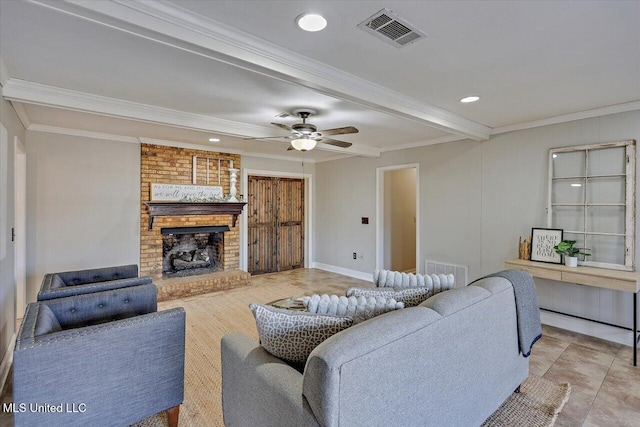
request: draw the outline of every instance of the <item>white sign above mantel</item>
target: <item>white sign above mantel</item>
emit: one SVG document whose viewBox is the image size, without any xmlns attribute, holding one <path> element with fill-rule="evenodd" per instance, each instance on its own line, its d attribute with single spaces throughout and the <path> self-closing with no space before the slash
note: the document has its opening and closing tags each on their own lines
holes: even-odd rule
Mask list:
<svg viewBox="0 0 640 427">
<path fill-rule="evenodd" d="M 153 183 L 151 185 L 151 201 L 181 201 L 187 199 L 212 199 L 223 198 L 223 190 L 222 186 L 191 185 L 175 184 Z"/>
</svg>

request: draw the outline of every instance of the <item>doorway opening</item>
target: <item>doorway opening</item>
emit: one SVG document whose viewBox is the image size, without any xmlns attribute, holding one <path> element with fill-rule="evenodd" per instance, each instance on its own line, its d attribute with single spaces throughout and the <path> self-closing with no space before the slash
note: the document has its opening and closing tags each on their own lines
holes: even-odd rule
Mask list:
<svg viewBox="0 0 640 427">
<path fill-rule="evenodd" d="M 376 269 L 383 269 L 413 273 L 417 273 L 420 268 L 418 239 L 419 233 L 419 194 L 418 183 L 419 169 L 417 164 L 377 168 L 377 207 L 378 217 L 376 235 L 377 244 L 376 253 Z"/>
</svg>

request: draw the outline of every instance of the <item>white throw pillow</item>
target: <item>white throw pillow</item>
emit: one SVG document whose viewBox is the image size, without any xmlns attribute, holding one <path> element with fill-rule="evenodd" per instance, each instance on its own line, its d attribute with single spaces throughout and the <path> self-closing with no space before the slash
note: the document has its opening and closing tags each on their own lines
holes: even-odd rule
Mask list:
<svg viewBox="0 0 640 427">
<path fill-rule="evenodd" d="M 394 310 L 404 308 L 404 303 L 395 301 L 395 299 L 378 296 L 379 297 L 348 297 L 333 295 L 316 295 L 318 294 L 303 298 L 303 303 L 310 313 L 325 314 L 343 316 L 349 316 L 353 318 L 354 324 L 364 321 L 383 313 Z"/>
<path fill-rule="evenodd" d="M 396 301 L 404 303 L 405 307 L 413 307 L 418 305 L 428 299 L 432 294 L 431 290 L 425 287 L 412 287 L 410 288 L 349 288 L 346 293 L 346 297 L 382 297 L 395 299 Z"/>
</svg>

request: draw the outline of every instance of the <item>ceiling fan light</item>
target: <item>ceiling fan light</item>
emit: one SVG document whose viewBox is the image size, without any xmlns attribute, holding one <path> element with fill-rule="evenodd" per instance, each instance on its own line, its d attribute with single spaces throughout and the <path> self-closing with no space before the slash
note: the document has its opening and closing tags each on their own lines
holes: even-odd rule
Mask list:
<svg viewBox="0 0 640 427">
<path fill-rule="evenodd" d="M 314 32 L 323 30 L 326 27 L 327 23 L 326 19 L 322 16 L 318 14 L 305 13 L 297 17 L 296 22 L 299 27 L 305 31 Z"/>
<path fill-rule="evenodd" d="M 293 139 L 291 142 L 291 146 L 292 144 L 293 148 L 299 151 L 307 151 L 311 150 L 316 146 L 317 142 L 316 140 L 307 138 L 299 138 L 297 139 Z"/>
</svg>

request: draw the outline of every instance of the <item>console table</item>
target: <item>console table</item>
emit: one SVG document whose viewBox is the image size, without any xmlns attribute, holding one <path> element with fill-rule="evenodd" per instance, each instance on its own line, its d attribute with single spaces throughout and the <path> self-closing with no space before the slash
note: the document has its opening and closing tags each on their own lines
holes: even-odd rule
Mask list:
<svg viewBox="0 0 640 427">
<path fill-rule="evenodd" d="M 633 300 L 633 326 L 634 348 L 633 365 L 637 366 L 638 339 L 637 314 L 637 296 L 640 289 L 640 272 L 632 272 L 582 266 L 574 267 L 567 267 L 563 265 L 529 261 L 528 260 L 514 259 L 505 261 L 505 268 L 510 269 L 517 269 L 527 271 L 535 277 L 558 281 L 573 283 L 631 293 Z"/>
</svg>

